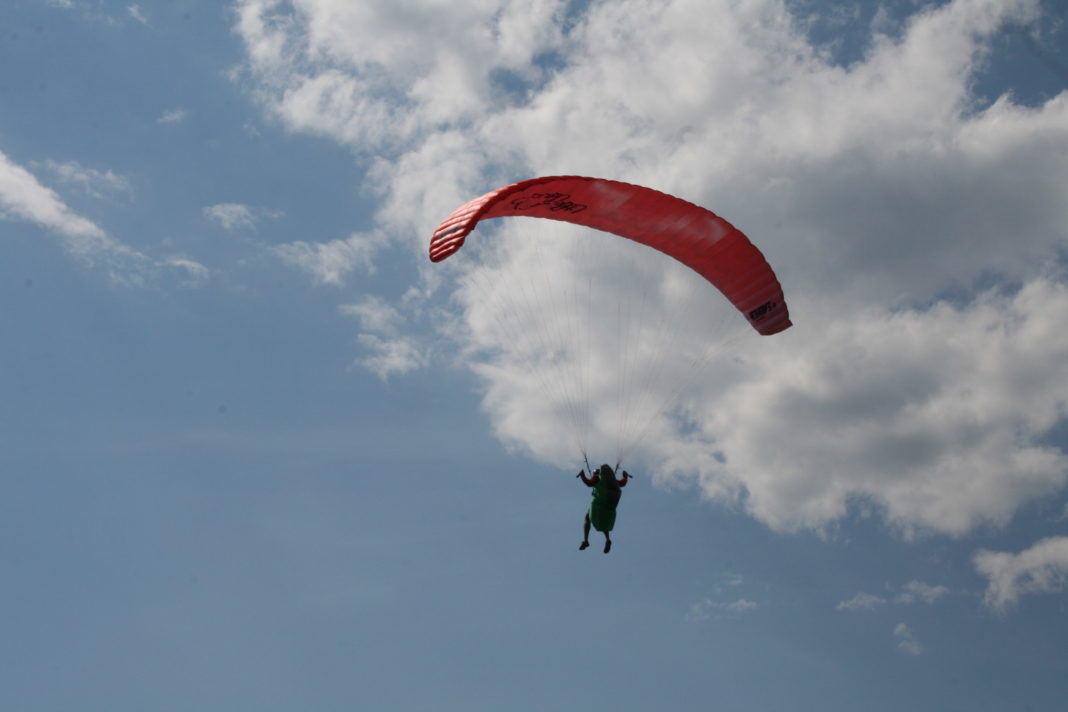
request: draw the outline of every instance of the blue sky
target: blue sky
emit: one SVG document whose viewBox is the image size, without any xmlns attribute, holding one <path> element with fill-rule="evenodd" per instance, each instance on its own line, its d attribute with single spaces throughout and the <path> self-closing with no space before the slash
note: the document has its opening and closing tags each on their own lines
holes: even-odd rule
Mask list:
<svg viewBox="0 0 1068 712">
<path fill-rule="evenodd" d="M 1061 0 L 563 2 L 559 0 L 138 2 L 10 0 L 0 14 L 0 704 L 14 710 L 585 709 L 1055 710 L 1064 705 L 1068 634 L 1068 287 L 1064 259 L 1068 225 L 1068 14 Z M 573 479 L 582 458 L 524 358 L 494 328 L 506 307 L 462 286 L 506 283 L 522 270 L 524 226 L 499 225 L 475 233 L 506 248 L 486 255 L 476 245 L 439 266 L 425 259 L 435 225 L 458 204 L 509 181 L 551 174 L 593 175 L 649 185 L 711 208 L 747 231 L 782 280 L 796 326 L 779 336 L 740 341 L 696 376 L 635 452 L 610 555 L 577 550 L 588 492 Z M 608 245 L 582 272 L 611 306 L 630 292 L 618 277 L 630 258 Z M 565 290 L 575 266 L 573 240 L 550 242 L 546 295 Z M 681 312 L 676 327 L 689 339 L 706 328 L 693 312 Z M 612 307 L 582 317 L 590 332 L 612 322 Z M 652 267 L 643 277 L 663 288 L 678 276 Z M 590 350 L 596 360 L 616 349 L 608 339 Z M 564 305 L 554 318 L 567 329 L 576 321 Z"/>
</svg>

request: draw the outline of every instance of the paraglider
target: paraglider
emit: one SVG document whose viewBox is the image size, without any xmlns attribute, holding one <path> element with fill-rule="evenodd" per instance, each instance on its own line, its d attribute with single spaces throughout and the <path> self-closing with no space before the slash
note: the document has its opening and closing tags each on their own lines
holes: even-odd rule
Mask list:
<svg viewBox="0 0 1068 712">
<path fill-rule="evenodd" d="M 507 217 L 527 217 L 567 223 L 613 235 L 653 248 L 695 272 L 718 290 L 756 333 L 767 336 L 780 333 L 792 325 L 781 285 L 762 253 L 741 231 L 711 211 L 660 191 L 623 182 L 579 176 L 550 176 L 526 180 L 493 190 L 455 209 L 435 230 L 429 244 L 430 261 L 441 262 L 458 252 L 481 221 Z M 614 310 L 602 304 L 597 315 L 589 305 L 585 314 L 601 323 L 585 323 L 575 316 L 583 311 L 562 303 L 558 292 L 570 290 L 557 262 L 546 270 L 545 290 L 523 278 L 504 285 L 491 284 L 482 291 L 488 299 L 505 299 L 521 292 L 543 302 L 523 309 L 501 307 L 496 315 L 504 330 L 514 329 L 502 343 L 516 351 L 540 336 L 543 340 L 539 347 L 529 347 L 516 362 L 520 381 L 539 364 L 549 371 L 568 371 L 544 378 L 541 393 L 546 400 L 556 397 L 565 404 L 558 409 L 572 421 L 567 435 L 574 435 L 584 459 L 588 452 L 579 434 L 593 418 L 620 418 L 634 430 L 630 403 L 658 390 L 670 394 L 653 413 L 662 412 L 682 391 L 682 385 L 652 386 L 644 373 L 634 389 L 638 397 L 624 396 L 622 385 L 616 407 L 591 408 L 590 391 L 609 392 L 601 376 L 611 372 L 634 380 L 646 361 L 685 340 L 694 341 L 694 333 L 684 321 L 682 331 L 667 337 L 654 336 L 651 331 L 619 329 L 603 338 L 582 340 L 582 333 L 600 325 L 606 332 L 604 315 L 610 312 L 623 318 L 649 311 L 654 322 L 666 322 L 673 315 L 619 305 Z M 583 550 L 588 547 L 590 526 L 605 534 L 605 553 L 609 552 L 616 505 L 629 475 L 617 481 L 614 470 L 606 464 L 588 476 L 580 472 L 583 482 L 595 490 L 584 524 Z M 525 319 L 553 318 L 548 303 L 558 304 L 559 323 L 540 328 L 528 327 Z M 579 368 L 570 362 L 599 346 L 603 347 L 600 360 Z M 540 240 L 536 230 L 522 244 L 516 261 L 534 254 L 529 242 Z M 621 361 L 617 369 L 606 368 L 604 352 L 619 352 Z M 577 277 L 585 282 L 588 264 L 596 269 L 600 263 L 594 259 L 583 262 Z M 616 470 L 624 459 L 625 446 L 618 444 Z M 640 439 L 646 430 L 640 428 L 628 437 Z M 635 291 L 629 283 L 614 294 Z M 695 311 L 703 313 L 709 305 L 702 302 Z M 633 355 L 631 341 L 637 342 L 638 355 Z M 583 377 L 587 382 L 571 385 Z"/>
<path fill-rule="evenodd" d="M 777 334 L 791 326 L 782 288 L 761 252 L 735 227 L 710 211 L 670 195 L 648 188 L 610 180 L 573 176 L 559 176 L 530 179 L 494 190 L 459 207 L 441 223 L 432 236 L 429 251 L 431 261 L 440 262 L 458 251 L 468 235 L 481 220 L 510 216 L 543 218 L 573 223 L 611 233 L 649 246 L 672 257 L 695 271 L 715 286 L 743 315 L 756 331 L 763 335 Z"/>
</svg>

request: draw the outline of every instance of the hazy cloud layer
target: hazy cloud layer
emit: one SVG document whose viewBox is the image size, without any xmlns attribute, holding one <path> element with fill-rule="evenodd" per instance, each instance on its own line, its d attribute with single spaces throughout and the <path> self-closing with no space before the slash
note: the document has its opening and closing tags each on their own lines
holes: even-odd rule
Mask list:
<svg viewBox="0 0 1068 712">
<path fill-rule="evenodd" d="M 999 28 L 1041 22 L 1038 0 L 956 0 L 919 7 L 905 23 L 883 15 L 861 60 L 843 67 L 807 39 L 806 25 L 779 0 L 596 3 L 575 17 L 566 2 L 488 0 L 456 6 L 422 3 L 245 0 L 239 4 L 237 29 L 248 52 L 244 72 L 267 109 L 291 129 L 331 138 L 368 160 L 382 200 L 375 237 L 290 245 L 279 253 L 324 283 L 339 283 L 355 267 L 372 269 L 378 235 L 423 256 L 430 231 L 453 207 L 496 185 L 532 175 L 570 173 L 606 176 L 650 185 L 710 207 L 745 229 L 776 267 L 797 325 L 785 334 L 748 344 L 689 384 L 672 415 L 654 421 L 636 456 L 663 482 L 694 482 L 708 497 L 737 504 L 778 530 L 825 526 L 859 504 L 879 510 L 906 535 L 927 529 L 960 536 L 982 522 L 1005 523 L 1023 503 L 1063 488 L 1068 459 L 1041 438 L 1064 416 L 1068 399 L 1068 294 L 1057 262 L 1068 224 L 1068 93 L 1027 108 L 1005 96 L 986 106 L 971 94 L 972 80 Z M 473 261 L 456 259 L 424 272 L 436 305 L 460 305 L 453 330 L 486 385 L 486 404 L 502 441 L 562 466 L 576 455 L 560 434 L 562 405 L 529 375 L 531 354 L 488 325 L 515 318 L 510 305 L 472 298 Z M 600 384 L 615 382 L 622 336 L 607 334 L 589 352 Z M 559 267 L 573 247 L 550 253 L 544 295 L 565 293 L 576 271 Z M 609 277 L 625 256 L 586 271 L 607 306 L 625 285 Z M 492 266 L 501 276 L 523 270 L 521 249 Z M 676 277 L 665 271 L 646 276 L 662 296 Z M 642 374 L 653 357 L 640 348 L 626 367 Z M 582 323 L 610 324 L 616 309 L 609 306 Z M 560 370 L 576 369 L 565 349 L 556 351 Z M 382 352 L 384 337 L 364 338 L 372 355 Z M 456 302 L 447 300 L 449 284 L 464 284 Z M 977 289 L 981 281 L 1006 285 L 999 289 Z"/>
</svg>

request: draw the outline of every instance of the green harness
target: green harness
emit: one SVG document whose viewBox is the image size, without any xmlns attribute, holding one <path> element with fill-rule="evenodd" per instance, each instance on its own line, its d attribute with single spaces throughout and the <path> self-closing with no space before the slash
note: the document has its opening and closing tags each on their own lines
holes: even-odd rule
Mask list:
<svg viewBox="0 0 1068 712">
<path fill-rule="evenodd" d="M 616 511 L 622 492 L 610 468 L 602 468 L 598 475 L 598 480 L 593 488 L 592 499 L 588 513 L 591 523 L 596 530 L 602 532 L 610 532 L 614 526 L 616 515 Z"/>
</svg>

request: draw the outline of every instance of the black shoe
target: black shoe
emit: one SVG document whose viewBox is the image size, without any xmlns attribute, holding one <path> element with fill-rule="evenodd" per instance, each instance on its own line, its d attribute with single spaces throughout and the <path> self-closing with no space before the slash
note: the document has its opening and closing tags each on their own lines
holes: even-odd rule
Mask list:
<svg viewBox="0 0 1068 712">
<path fill-rule="evenodd" d="M 579 549 L 580 551 L 585 549 L 589 547 L 589 542 L 587 541 L 583 541 L 580 545 Z"/>
<path fill-rule="evenodd" d="M 607 540 L 604 547 L 604 553 L 607 554 L 611 549 L 612 544 L 611 540 Z"/>
</svg>

